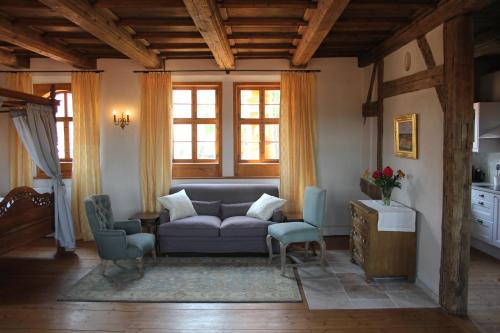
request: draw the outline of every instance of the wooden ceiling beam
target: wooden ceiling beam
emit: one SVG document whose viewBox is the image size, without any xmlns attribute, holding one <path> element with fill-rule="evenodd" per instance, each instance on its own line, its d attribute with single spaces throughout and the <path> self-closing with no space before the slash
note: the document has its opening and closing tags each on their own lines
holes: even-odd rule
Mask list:
<svg viewBox="0 0 500 333">
<path fill-rule="evenodd" d="M 379 1 L 356 1 L 349 5 L 349 10 L 370 10 L 379 11 L 399 9 L 404 10 L 432 9 L 436 7 L 435 0 L 419 1 L 397 1 L 381 0 Z"/>
<path fill-rule="evenodd" d="M 139 39 L 172 39 L 176 38 L 183 39 L 202 39 L 203 37 L 199 32 L 195 31 L 196 32 L 138 32 L 132 36 L 134 37 L 132 38 Z"/>
<path fill-rule="evenodd" d="M 15 68 L 29 68 L 30 64 L 29 57 L 17 56 L 9 52 L 3 50 L 0 50 L 0 64 Z"/>
<path fill-rule="evenodd" d="M 175 26 L 182 27 L 194 27 L 195 25 L 191 18 L 151 18 L 124 18 L 120 20 L 116 23 L 121 26 L 129 26 L 152 27 L 158 27 L 158 28 Z"/>
<path fill-rule="evenodd" d="M 160 59 L 153 51 L 149 50 L 142 44 L 133 39 L 129 33 L 124 29 L 116 26 L 115 22 L 91 6 L 87 0 L 39 0 L 45 5 L 74 23 L 120 52 L 141 64 L 147 68 L 158 68 L 162 65 Z"/>
<path fill-rule="evenodd" d="M 66 63 L 79 68 L 85 68 L 92 69 L 96 67 L 96 60 L 88 58 L 61 45 L 54 40 L 46 37 L 43 37 L 31 29 L 15 24 L 4 18 L 0 18 L 0 39 L 23 48 L 58 61 Z"/>
<path fill-rule="evenodd" d="M 44 6 L 36 0 L 3 0 L 1 1 L 0 2 L 0 8 L 5 9 L 23 9 L 40 8 L 44 8 Z"/>
<path fill-rule="evenodd" d="M 238 52 L 238 53 L 234 55 L 239 59 L 290 59 L 292 55 L 288 52 Z"/>
<path fill-rule="evenodd" d="M 300 34 L 296 33 L 269 32 L 261 32 L 241 33 L 237 32 L 239 33 L 233 33 L 230 35 L 228 35 L 228 39 L 299 39 L 303 37 Z"/>
<path fill-rule="evenodd" d="M 292 58 L 292 65 L 300 67 L 302 66 L 306 66 L 327 35 L 328 35 L 348 4 L 350 0 L 323 0 L 318 3 L 318 7 L 314 12 L 309 20 L 309 24 L 302 38 L 298 44 L 297 49 Z"/>
<path fill-rule="evenodd" d="M 360 57 L 358 62 L 360 67 L 366 66 L 384 57 L 400 48 L 410 42 L 425 34 L 448 20 L 458 15 L 478 10 L 493 2 L 495 0 L 448 0 L 439 5 L 435 10 L 424 16 L 416 19 L 409 25 L 401 28 L 390 37 Z"/>
<path fill-rule="evenodd" d="M 30 26 L 49 27 L 77 27 L 74 23 L 66 19 L 62 18 L 49 18 L 24 17 L 20 18 L 16 18 L 13 22 L 19 25 L 26 26 Z"/>
<path fill-rule="evenodd" d="M 214 0 L 184 0 L 185 6 L 198 29 L 213 54 L 213 56 L 220 68 L 225 69 L 235 69 L 235 59 L 231 50 L 230 45 L 222 20 L 219 10 Z"/>
<path fill-rule="evenodd" d="M 94 7 L 99 8 L 110 8 L 108 9 L 117 8 L 169 8 L 184 8 L 184 4 L 182 0 L 140 0 L 142 1 L 134 0 L 98 0 L 94 2 Z"/>
<path fill-rule="evenodd" d="M 206 43 L 151 43 L 148 48 L 161 50 L 164 49 L 207 49 L 208 47 Z"/>
<path fill-rule="evenodd" d="M 290 43 L 237 43 L 231 46 L 233 48 L 239 49 L 237 48 L 244 49 L 286 49 L 290 50 L 291 49 L 295 49 L 294 45 Z"/>
<path fill-rule="evenodd" d="M 227 20 L 223 21 L 223 26 L 255 26 L 278 27 L 292 27 L 307 26 L 308 22 L 300 18 L 287 18 L 265 17 L 234 17 Z"/>
<path fill-rule="evenodd" d="M 221 1 L 217 1 L 218 6 L 221 8 L 285 8 L 308 9 L 313 9 L 317 8 L 317 3 L 309 0 L 276 0 L 272 1 L 266 0 L 223 0 Z"/>
</svg>

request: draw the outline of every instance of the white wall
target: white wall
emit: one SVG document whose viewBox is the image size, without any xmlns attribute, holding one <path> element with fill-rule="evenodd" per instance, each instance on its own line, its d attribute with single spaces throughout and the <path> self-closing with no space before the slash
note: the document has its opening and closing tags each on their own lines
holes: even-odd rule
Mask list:
<svg viewBox="0 0 500 333">
<path fill-rule="evenodd" d="M 402 190 L 395 189 L 393 193 L 393 199 L 417 210 L 417 280 L 437 296 L 439 289 L 439 283 L 441 248 L 442 202 L 443 166 L 443 112 L 434 88 L 400 95 L 384 99 L 383 166 L 388 165 L 395 169 L 401 169 L 407 173 L 408 177 L 404 180 Z M 418 113 L 418 160 L 400 158 L 393 155 L 394 134 L 393 119 L 396 115 Z M 418 72 L 426 69 L 425 63 L 417 44 L 413 41 L 386 57 L 384 61 L 384 81 L 392 80 Z M 438 65 L 443 64 L 443 48 L 442 25 L 426 35 Z M 374 134 L 369 139 L 366 135 L 367 145 L 376 142 L 376 121 L 370 121 L 365 126 L 365 132 Z M 404 58 L 407 51 L 411 54 L 412 65 L 409 71 L 404 70 Z M 371 70 L 367 68 L 365 72 L 365 89 L 370 78 Z M 363 161 L 367 167 L 374 164 L 373 159 Z"/>
<path fill-rule="evenodd" d="M 328 190 L 327 234 L 347 234 L 350 229 L 350 220 L 348 202 L 361 197 L 358 184 L 361 172 L 362 126 L 361 112 L 363 71 L 357 67 L 357 61 L 353 58 L 314 59 L 308 67 L 322 70 L 317 75 L 318 147 L 318 172 L 320 185 Z M 138 75 L 132 72 L 142 68 L 130 60 L 104 59 L 98 61 L 98 68 L 103 70 L 101 89 L 101 169 L 103 192 L 111 195 L 113 207 L 117 218 L 126 218 L 140 209 L 139 160 L 139 127 L 140 97 Z M 223 151 L 222 156 L 224 176 L 233 176 L 233 82 L 253 82 L 279 81 L 279 73 L 261 72 L 241 73 L 236 72 L 228 75 L 224 73 L 206 72 L 202 73 L 173 73 L 173 81 L 216 81 L 223 82 L 223 104 L 222 111 Z M 249 60 L 238 62 L 238 69 L 268 69 L 277 70 L 290 68 L 288 61 L 278 60 Z M 167 60 L 167 69 L 217 69 L 215 62 L 208 60 Z M 111 120 L 113 108 L 120 112 L 128 109 L 131 113 L 131 125 L 123 130 L 113 125 Z M 60 82 L 70 82 L 68 73 L 47 74 L 33 74 L 35 83 Z M 44 70 L 71 69 L 67 66 L 47 59 L 33 59 L 32 69 Z M 215 180 L 182 180 L 182 182 L 255 182 L 280 184 L 278 179 L 249 180 L 233 179 L 219 179 Z M 0 145 L 0 164 L 7 160 L 8 154 Z M 0 186 L 9 180 L 4 177 L 9 172 L 1 172 L 0 177 Z M 35 187 L 47 187 L 46 181 L 35 181 Z"/>
</svg>

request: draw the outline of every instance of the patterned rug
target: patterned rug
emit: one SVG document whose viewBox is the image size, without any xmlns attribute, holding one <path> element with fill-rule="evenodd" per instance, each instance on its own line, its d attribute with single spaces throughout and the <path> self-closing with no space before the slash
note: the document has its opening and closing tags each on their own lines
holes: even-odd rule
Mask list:
<svg viewBox="0 0 500 333">
<path fill-rule="evenodd" d="M 107 277 L 101 276 L 99 266 L 81 279 L 63 295 L 57 300 L 64 301 L 98 301 L 121 302 L 296 302 L 302 302 L 300 291 L 292 269 L 287 272 L 286 277 L 281 276 L 278 264 L 268 265 L 265 258 L 253 257 L 238 257 L 234 258 L 220 257 L 161 257 L 155 263 L 149 258 L 145 260 L 145 275 L 141 278 L 131 262 L 120 263 L 120 267 L 110 264 L 106 272 Z"/>
</svg>

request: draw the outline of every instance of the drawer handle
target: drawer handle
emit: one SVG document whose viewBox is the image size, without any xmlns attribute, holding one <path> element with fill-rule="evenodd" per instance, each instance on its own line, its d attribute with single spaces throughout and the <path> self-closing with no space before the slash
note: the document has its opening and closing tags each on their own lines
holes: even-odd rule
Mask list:
<svg viewBox="0 0 500 333">
<path fill-rule="evenodd" d="M 484 221 L 480 219 L 477 219 L 477 222 L 482 225 L 483 223 L 484 225 Z"/>
<path fill-rule="evenodd" d="M 484 206 L 484 202 L 483 201 L 479 201 L 478 204 L 482 206 Z"/>
<path fill-rule="evenodd" d="M 480 199 L 481 198 L 484 198 L 485 197 L 484 194 L 479 194 Z"/>
</svg>

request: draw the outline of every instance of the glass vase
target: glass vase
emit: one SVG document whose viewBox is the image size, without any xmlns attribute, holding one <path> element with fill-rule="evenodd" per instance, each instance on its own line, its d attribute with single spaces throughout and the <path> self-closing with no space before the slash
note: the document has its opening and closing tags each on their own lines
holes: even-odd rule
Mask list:
<svg viewBox="0 0 500 333">
<path fill-rule="evenodd" d="M 392 189 L 392 188 L 388 189 L 381 189 L 381 193 L 383 204 L 387 206 L 390 206 L 391 201 Z"/>
</svg>

